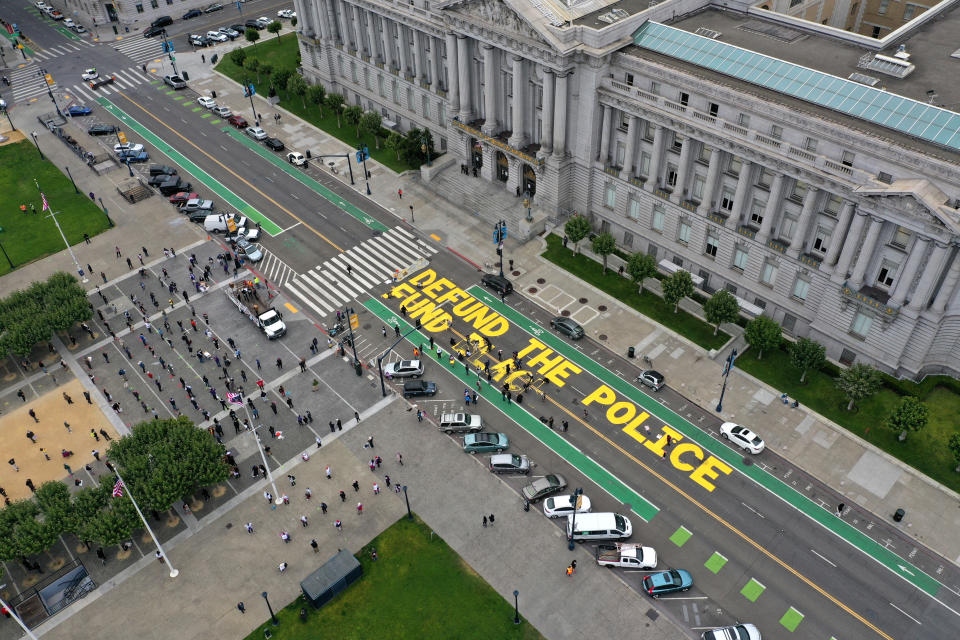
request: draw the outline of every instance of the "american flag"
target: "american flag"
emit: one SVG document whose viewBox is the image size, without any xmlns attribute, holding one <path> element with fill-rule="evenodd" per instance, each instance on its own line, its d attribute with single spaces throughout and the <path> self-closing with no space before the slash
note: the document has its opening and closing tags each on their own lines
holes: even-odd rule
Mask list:
<svg viewBox="0 0 960 640">
<path fill-rule="evenodd" d="M 50 209 L 44 194 L 41 192 L 42 203 L 43 203 L 42 211 L 45 211 Z"/>
<path fill-rule="evenodd" d="M 124 485 L 122 480 L 118 479 L 116 482 L 112 491 L 112 497 L 123 497 L 123 489 Z"/>
<path fill-rule="evenodd" d="M 237 393 L 227 393 L 227 399 L 231 404 L 240 405 L 244 404 L 241 394 Z"/>
</svg>

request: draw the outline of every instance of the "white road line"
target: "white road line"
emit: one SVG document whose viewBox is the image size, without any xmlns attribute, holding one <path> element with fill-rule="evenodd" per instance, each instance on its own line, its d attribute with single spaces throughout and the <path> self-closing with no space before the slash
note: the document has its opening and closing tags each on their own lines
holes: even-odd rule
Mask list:
<svg viewBox="0 0 960 640">
<path fill-rule="evenodd" d="M 382 270 L 384 279 L 394 271 L 393 270 L 388 262 L 382 261 L 380 256 L 372 255 L 368 255 L 366 248 L 359 245 L 352 248 L 352 251 L 372 265 L 376 269 Z"/>
<path fill-rule="evenodd" d="M 353 292 L 348 295 L 352 298 L 363 294 L 364 289 L 355 283 L 352 278 L 345 271 L 341 271 L 339 267 L 328 260 L 324 264 L 327 272 L 332 277 L 336 278 L 337 283 L 346 291 Z"/>
<path fill-rule="evenodd" d="M 892 603 L 889 603 L 891 607 L 895 608 L 898 611 L 911 620 L 915 623 L 922 626 L 922 624 L 920 621 L 906 613 L 904 610 Z"/>
<path fill-rule="evenodd" d="M 369 281 L 369 275 L 364 274 L 363 270 L 342 257 L 342 256 L 331 258 L 329 262 L 344 272 L 346 272 L 347 277 L 360 282 L 366 288 L 374 287 L 377 283 Z M 350 270 L 346 271 L 349 265 Z"/>
<path fill-rule="evenodd" d="M 825 557 L 813 549 L 809 550 L 821 559 L 836 569 L 837 565 L 829 560 Z"/>
<path fill-rule="evenodd" d="M 386 267 L 374 261 L 369 259 L 361 252 L 357 250 L 357 246 L 345 251 L 345 255 L 348 256 L 354 265 L 362 265 L 367 273 L 372 273 L 379 284 L 385 276 L 389 272 Z"/>
</svg>

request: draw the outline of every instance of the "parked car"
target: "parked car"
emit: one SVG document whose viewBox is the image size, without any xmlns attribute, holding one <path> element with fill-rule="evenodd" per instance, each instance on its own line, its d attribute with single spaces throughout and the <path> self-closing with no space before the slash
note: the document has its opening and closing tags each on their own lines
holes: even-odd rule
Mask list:
<svg viewBox="0 0 960 640">
<path fill-rule="evenodd" d="M 266 132 L 260 127 L 254 126 L 248 126 L 245 130 L 246 134 L 256 140 L 260 141 L 266 139 L 268 136 Z"/>
<path fill-rule="evenodd" d="M 405 360 L 403 361 L 391 362 L 383 367 L 383 372 L 385 376 L 389 378 L 398 377 L 402 377 L 419 378 L 424 372 L 423 363 L 419 360 Z"/>
<path fill-rule="evenodd" d="M 468 453 L 502 452 L 508 448 L 509 442 L 507 435 L 502 433 L 469 433 L 464 436 L 463 446 L 463 450 Z"/>
<path fill-rule="evenodd" d="M 227 35 L 219 31 L 213 31 L 211 30 L 206 33 L 207 38 L 213 41 L 220 42 L 224 42 L 229 39 Z"/>
<path fill-rule="evenodd" d="M 665 385 L 665 379 L 664 375 L 654 370 L 644 370 L 636 379 L 636 381 L 657 391 L 658 391 Z"/>
<path fill-rule="evenodd" d="M 166 30 L 162 27 L 156 26 L 152 26 L 145 30 L 143 34 L 145 38 L 151 38 L 161 34 Z"/>
<path fill-rule="evenodd" d="M 535 480 L 527 486 L 523 487 L 522 492 L 524 498 L 530 502 L 534 502 L 560 491 L 567 486 L 567 482 L 564 476 L 556 474 L 549 474 Z"/>
<path fill-rule="evenodd" d="M 81 75 L 82 80 L 87 81 L 95 79 L 100 76 L 96 68 L 87 68 Z"/>
<path fill-rule="evenodd" d="M 512 283 L 508 279 L 497 274 L 484 274 L 481 279 L 481 283 L 492 290 L 501 295 L 507 295 L 513 291 Z"/>
<path fill-rule="evenodd" d="M 159 192 L 163 195 L 170 196 L 177 193 L 190 190 L 192 186 L 191 183 L 184 183 L 179 177 L 173 176 L 168 181 L 161 184 L 158 188 Z M 195 196 L 198 194 L 193 193 L 189 195 Z"/>
<path fill-rule="evenodd" d="M 161 174 L 177 175 L 178 171 L 174 168 L 167 165 L 158 164 L 154 164 L 149 167 L 149 175 L 153 176 Z"/>
<path fill-rule="evenodd" d="M 175 177 L 170 174 L 152 174 L 148 179 L 148 186 L 158 186 L 166 182 L 171 178 Z"/>
<path fill-rule="evenodd" d="M 294 10 L 288 9 L 282 9 L 277 12 L 277 17 L 280 18 L 290 19 L 295 16 Z"/>
<path fill-rule="evenodd" d="M 156 27 L 164 27 L 173 24 L 173 19 L 169 16 L 160 16 L 151 23 L 151 26 Z"/>
<path fill-rule="evenodd" d="M 165 75 L 164 78 L 164 82 L 175 90 L 182 89 L 187 87 L 187 83 L 180 76 L 176 75 Z"/>
<path fill-rule="evenodd" d="M 148 153 L 144 151 L 123 151 L 117 156 L 122 162 L 137 163 L 147 162 L 149 159 Z"/>
<path fill-rule="evenodd" d="M 243 129 L 247 127 L 248 123 L 245 118 L 239 115 L 235 114 L 227 118 L 228 123 L 239 129 Z"/>
<path fill-rule="evenodd" d="M 185 191 L 181 191 L 174 194 L 169 197 L 169 202 L 178 206 L 179 207 L 184 204 L 188 201 L 195 198 L 199 197 L 199 193 L 193 193 Z"/>
<path fill-rule="evenodd" d="M 210 215 L 208 211 L 195 211 L 186 214 L 189 221 L 191 222 L 200 224 L 205 222 L 206 218 Z"/>
<path fill-rule="evenodd" d="M 552 328 L 574 340 L 578 340 L 584 336 L 584 331 L 581 325 L 572 319 L 567 317 L 559 316 L 552 319 L 550 323 Z"/>
<path fill-rule="evenodd" d="M 281 151 L 285 148 L 283 142 L 277 138 L 271 137 L 267 137 L 264 141 L 265 146 L 275 151 Z"/>
<path fill-rule="evenodd" d="M 262 250 L 258 247 L 245 239 L 239 239 L 236 244 L 236 250 L 239 255 L 252 262 L 259 262 L 263 257 Z"/>
<path fill-rule="evenodd" d="M 203 11 L 196 9 L 192 9 L 184 14 L 182 17 L 183 20 L 188 20 L 194 18 L 199 17 L 203 15 Z"/>
<path fill-rule="evenodd" d="M 241 227 L 234 233 L 226 235 L 225 238 L 228 242 L 235 242 L 241 239 L 245 239 L 250 242 L 257 242 L 260 237 L 260 230 L 255 227 L 251 228 Z"/>
<path fill-rule="evenodd" d="M 307 161 L 305 157 L 302 153 L 296 152 L 291 152 L 287 154 L 287 158 L 290 163 L 298 166 L 302 166 L 306 165 Z"/>
<path fill-rule="evenodd" d="M 691 574 L 684 570 L 670 569 L 670 570 L 659 573 L 649 575 L 643 579 L 642 583 L 643 589 L 649 595 L 654 598 L 659 598 L 661 595 L 681 591 L 686 591 L 692 586 L 693 582 Z"/>
<path fill-rule="evenodd" d="M 73 105 L 68 108 L 68 115 L 72 117 L 79 116 L 84 116 L 92 114 L 92 109 L 88 107 L 81 105 Z"/>
<path fill-rule="evenodd" d="M 517 473 L 525 475 L 530 474 L 531 466 L 529 460 L 526 455 L 508 454 L 497 454 L 489 457 L 489 468 L 491 473 L 501 474 L 504 473 Z"/>
<path fill-rule="evenodd" d="M 117 127 L 115 125 L 105 124 L 98 124 L 90 127 L 87 131 L 88 135 L 97 136 L 113 134 L 117 131 Z"/>
<path fill-rule="evenodd" d="M 272 22 L 269 18 L 265 16 L 261 16 L 254 21 L 262 27 L 260 28 L 265 28 Z"/>
<path fill-rule="evenodd" d="M 66 18 L 63 23 L 65 27 L 70 28 L 72 29 L 75 25 L 74 21 L 70 18 Z"/>
<path fill-rule="evenodd" d="M 210 13 L 224 9 L 223 8 L 223 4 L 218 3 L 214 3 L 203 9 L 204 13 Z"/>
<path fill-rule="evenodd" d="M 197 99 L 198 104 L 208 109 L 213 109 L 218 105 L 211 97 L 202 96 Z"/>
<path fill-rule="evenodd" d="M 129 151 L 138 152 L 143 151 L 144 147 L 142 144 L 136 143 L 131 143 L 127 142 L 122 144 L 115 144 L 113 148 L 115 153 L 120 153 L 124 151 Z"/>
<path fill-rule="evenodd" d="M 247 222 L 247 218 L 238 214 L 221 214 L 212 214 L 207 216 L 204 221 L 204 227 L 206 231 L 216 233 L 226 233 L 230 231 L 229 224 L 232 223 L 237 228 L 245 227 Z"/>
<path fill-rule="evenodd" d="M 721 425 L 720 429 L 721 437 L 731 442 L 741 448 L 753 454 L 759 454 L 765 449 L 765 443 L 761 438 L 750 430 L 733 422 L 726 422 Z"/>
<path fill-rule="evenodd" d="M 231 41 L 238 37 L 241 34 L 237 30 L 231 27 L 220 27 L 219 31 L 228 37 Z"/>
<path fill-rule="evenodd" d="M 543 509 L 545 515 L 549 518 L 554 519 L 571 515 L 575 509 L 575 496 L 571 494 L 549 497 L 544 500 Z M 590 499 L 585 495 L 580 495 L 580 507 L 576 509 L 576 513 L 589 513 L 592 507 Z"/>
<path fill-rule="evenodd" d="M 244 24 L 245 29 L 253 28 L 258 31 L 262 30 L 265 26 L 261 26 L 256 20 L 247 20 Z"/>
<path fill-rule="evenodd" d="M 222 118 L 227 118 L 232 115 L 232 111 L 228 107 L 224 106 L 217 106 L 219 107 L 214 107 L 211 111 Z"/>
<path fill-rule="evenodd" d="M 188 200 L 182 207 L 183 212 L 205 211 L 209 214 L 214 209 L 214 204 L 213 200 L 196 198 Z"/>
<path fill-rule="evenodd" d="M 419 380 L 413 380 L 405 383 L 403 390 L 403 397 L 407 398 L 411 397 L 428 396 L 434 396 L 437 392 L 437 387 L 434 382 Z"/>
<path fill-rule="evenodd" d="M 474 433 L 482 431 L 483 427 L 483 421 L 481 416 L 476 414 L 456 413 L 449 413 L 447 414 L 442 414 L 439 421 L 438 429 L 448 434 L 472 432 Z"/>
<path fill-rule="evenodd" d="M 229 30 L 230 29 L 238 33 L 238 35 L 242 35 L 246 32 L 247 26 L 241 23 L 237 23 L 229 26 Z"/>
<path fill-rule="evenodd" d="M 701 636 L 701 640 L 762 640 L 760 632 L 755 625 L 747 623 L 714 629 L 703 632 Z"/>
<path fill-rule="evenodd" d="M 76 33 L 79 34 L 83 34 L 88 32 L 86 28 L 82 25 L 80 24 L 76 24 L 73 28 Z"/>
<path fill-rule="evenodd" d="M 197 47 L 204 47 L 208 46 L 211 42 L 207 37 L 199 34 L 191 34 L 189 37 L 189 42 L 192 46 Z"/>
</svg>

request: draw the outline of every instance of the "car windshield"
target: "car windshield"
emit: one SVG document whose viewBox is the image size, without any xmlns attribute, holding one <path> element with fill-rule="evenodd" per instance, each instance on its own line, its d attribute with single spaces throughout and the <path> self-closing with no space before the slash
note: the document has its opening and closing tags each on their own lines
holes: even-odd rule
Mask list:
<svg viewBox="0 0 960 640">
<path fill-rule="evenodd" d="M 521 459 L 519 455 L 513 454 L 512 454 L 510 458 L 510 463 L 514 466 L 519 467 L 521 464 Z"/>
<path fill-rule="evenodd" d="M 614 514 L 616 527 L 620 531 L 626 531 L 626 519 L 622 515 L 618 514 Z"/>
<path fill-rule="evenodd" d="M 676 586 L 682 585 L 682 580 L 680 574 L 675 570 L 670 570 L 667 574 L 668 578 L 667 583 Z"/>
</svg>

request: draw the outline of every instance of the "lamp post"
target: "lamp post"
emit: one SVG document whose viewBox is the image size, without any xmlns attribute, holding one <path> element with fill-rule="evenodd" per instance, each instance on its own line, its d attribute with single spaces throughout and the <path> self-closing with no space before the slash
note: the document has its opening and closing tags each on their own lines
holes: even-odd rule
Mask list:
<svg viewBox="0 0 960 640">
<path fill-rule="evenodd" d="M 581 497 L 583 493 L 583 488 L 578 488 L 574 491 L 573 498 L 573 507 L 571 527 L 571 533 L 568 544 L 568 550 L 573 551 L 575 548 L 574 534 L 575 530 L 575 521 L 577 512 L 581 504 Z"/>
<path fill-rule="evenodd" d="M 259 119 L 259 115 L 257 114 L 253 99 L 255 92 L 255 88 L 253 83 L 248 83 L 246 78 L 244 77 L 243 86 L 244 95 L 249 98 L 252 112 L 253 114 L 253 119 L 255 123 Z"/>
<path fill-rule="evenodd" d="M 178 76 L 180 75 L 178 71 L 175 63 L 175 59 L 173 55 L 174 50 L 168 39 L 166 30 L 164 28 L 161 33 L 163 39 L 165 52 L 167 52 L 174 74 Z"/>
<path fill-rule="evenodd" d="M 523 201 L 523 205 L 526 209 L 527 213 L 526 214 L 526 221 L 532 221 L 531 206 L 532 204 L 531 199 L 526 193 Z"/>
<path fill-rule="evenodd" d="M 80 193 L 78 188 L 74 180 L 70 171 L 69 166 L 65 166 L 65 169 L 75 189 L 75 193 L 79 194 Z"/>
<path fill-rule="evenodd" d="M 724 370 L 722 374 L 724 379 L 720 397 L 716 409 L 717 413 L 722 411 L 722 405 L 729 374 L 733 367 L 737 356 L 737 350 L 733 349 L 726 361 Z"/>
<path fill-rule="evenodd" d="M 65 117 L 61 111 L 57 102 L 52 92 L 52 88 L 48 78 L 49 78 L 46 69 L 40 69 L 38 72 L 39 75 L 44 78 L 45 85 L 48 91 L 48 95 L 51 99 L 55 107 L 57 114 L 61 117 Z"/>
<path fill-rule="evenodd" d="M 274 626 L 278 626 L 279 622 L 274 613 L 268 599 L 268 592 L 264 591 L 261 594 L 265 601 L 271 616 L 271 621 Z"/>
<path fill-rule="evenodd" d="M 520 625 L 520 620 L 518 608 L 518 599 L 519 591 L 514 589 L 513 594 L 515 598 L 515 616 L 513 621 L 515 625 Z"/>
<path fill-rule="evenodd" d="M 403 485 L 402 489 L 404 493 L 407 508 L 408 512 L 408 519 L 412 521 L 412 514 L 409 503 L 409 499 L 407 493 L 407 486 Z"/>
<path fill-rule="evenodd" d="M 401 342 L 409 335 L 414 332 L 419 330 L 421 326 L 421 322 L 417 318 L 416 326 L 402 335 L 377 358 L 378 371 L 381 383 L 382 396 L 386 397 L 387 393 L 385 386 L 385 383 L 382 366 L 383 359 Z"/>
<path fill-rule="evenodd" d="M 36 131 L 32 131 L 31 134 L 30 134 L 34 141 L 39 154 L 42 160 L 44 157 L 42 152 L 39 148 L 38 140 Z"/>
<path fill-rule="evenodd" d="M 108 210 L 105 206 L 103 202 L 102 197 L 98 197 L 99 202 L 102 209 L 107 219 L 109 225 L 111 228 L 115 225 L 109 215 Z"/>
<path fill-rule="evenodd" d="M 428 144 L 426 134 L 421 139 L 421 148 L 422 152 L 426 155 L 427 159 L 427 167 L 432 166 L 432 162 L 430 154 L 430 149 Z"/>
<path fill-rule="evenodd" d="M 365 180 L 366 182 L 366 193 L 368 196 L 372 194 L 369 183 L 369 174 L 366 167 L 366 160 L 369 155 L 368 147 L 365 145 L 359 145 L 357 152 L 357 157 L 358 163 L 362 162 Z"/>
<path fill-rule="evenodd" d="M 362 367 L 356 352 L 355 337 L 354 338 L 352 318 L 355 314 L 353 307 L 347 309 L 347 320 L 350 337 L 350 343 L 352 348 L 354 359 L 354 365 L 357 376 L 362 376 Z"/>
<path fill-rule="evenodd" d="M 505 220 L 499 220 L 496 225 L 493 237 L 494 242 L 497 246 L 497 253 L 499 257 L 499 265 L 500 277 L 504 277 L 503 262 L 503 252 L 504 242 L 507 235 L 507 226 Z"/>
</svg>

